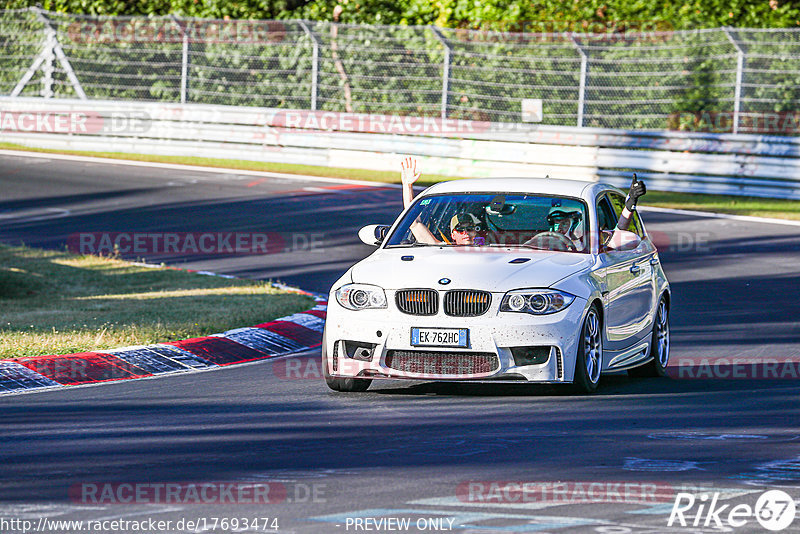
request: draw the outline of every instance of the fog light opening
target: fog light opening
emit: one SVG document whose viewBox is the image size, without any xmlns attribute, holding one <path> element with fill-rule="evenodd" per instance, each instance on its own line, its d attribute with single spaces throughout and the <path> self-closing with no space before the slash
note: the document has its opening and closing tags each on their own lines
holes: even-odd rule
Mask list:
<svg viewBox="0 0 800 534">
<path fill-rule="evenodd" d="M 372 361 L 375 351 L 376 344 L 352 341 L 344 341 L 345 348 L 345 352 L 348 358 L 349 358 L 361 361 Z"/>
<path fill-rule="evenodd" d="M 355 353 L 353 357 L 355 359 L 361 360 L 368 361 L 372 359 L 372 353 L 373 349 L 363 347 L 356 349 Z"/>
<path fill-rule="evenodd" d="M 527 346 L 525 347 L 514 347 L 510 349 L 516 366 L 539 365 L 546 363 L 550 356 L 551 350 L 551 346 Z"/>
</svg>

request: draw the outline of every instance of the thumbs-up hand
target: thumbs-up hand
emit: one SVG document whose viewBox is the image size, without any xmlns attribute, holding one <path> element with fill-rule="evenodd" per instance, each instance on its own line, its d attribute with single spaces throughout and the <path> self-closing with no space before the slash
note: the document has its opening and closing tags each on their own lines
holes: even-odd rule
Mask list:
<svg viewBox="0 0 800 534">
<path fill-rule="evenodd" d="M 635 173 L 634 172 L 629 193 L 625 201 L 626 208 L 632 212 L 636 210 L 636 205 L 640 197 L 646 194 L 646 187 L 643 181 L 639 181 Z"/>
</svg>

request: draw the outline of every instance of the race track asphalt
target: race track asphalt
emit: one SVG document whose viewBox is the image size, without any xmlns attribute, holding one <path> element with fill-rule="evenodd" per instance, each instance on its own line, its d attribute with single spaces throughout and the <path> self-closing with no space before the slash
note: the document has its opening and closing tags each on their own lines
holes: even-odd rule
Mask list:
<svg viewBox="0 0 800 534">
<path fill-rule="evenodd" d="M 277 518 L 280 532 L 358 532 L 355 518 L 411 520 L 408 530 L 395 523 L 375 532 L 446 531 L 451 518 L 453 532 L 718 532 L 712 525 L 666 526 L 677 491 L 719 493 L 719 503 L 754 505 L 765 489 L 780 489 L 800 499 L 800 384 L 797 379 L 757 380 L 715 376 L 698 379 L 632 379 L 625 376 L 606 377 L 598 395 L 583 398 L 558 388 L 383 382 L 362 394 L 333 394 L 319 378 L 318 352 L 286 360 L 267 361 L 214 371 L 96 386 L 0 397 L 0 531 L 3 519 L 28 519 L 48 532 L 68 531 L 39 520 L 172 520 L 167 532 L 236 530 L 211 523 L 218 518 Z M 0 159 L 0 242 L 55 248 L 86 232 L 268 232 L 286 246 L 275 254 L 142 254 L 148 261 L 260 279 L 273 278 L 322 294 L 353 263 L 370 252 L 355 236 L 363 224 L 392 221 L 401 207 L 397 188 L 345 186 L 309 178 L 278 178 L 3 155 Z M 800 227 L 662 213 L 645 213 L 646 226 L 660 246 L 662 262 L 672 284 L 672 362 L 734 357 L 800 360 Z M 94 502 L 92 488 L 105 489 L 117 499 L 124 484 L 202 484 L 253 484 L 270 485 L 275 504 L 221 502 Z M 752 517 L 734 532 L 764 532 Z M 204 528 L 177 528 L 179 520 L 205 520 Z M 529 482 L 529 493 L 508 491 L 512 482 Z M 443 521 L 440 529 L 427 528 L 416 520 Z M 800 518 L 784 532 L 799 531 Z"/>
</svg>

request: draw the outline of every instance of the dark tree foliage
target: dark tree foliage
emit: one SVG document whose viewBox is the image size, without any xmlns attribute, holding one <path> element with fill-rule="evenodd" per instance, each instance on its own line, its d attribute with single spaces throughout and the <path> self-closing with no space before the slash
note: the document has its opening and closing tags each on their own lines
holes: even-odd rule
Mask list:
<svg viewBox="0 0 800 534">
<path fill-rule="evenodd" d="M 20 8 L 40 4 L 44 9 L 67 13 L 98 15 L 159 15 L 174 14 L 179 16 L 242 19 L 297 18 L 331 21 L 335 6 L 340 5 L 344 8 L 339 22 L 420 25 L 434 24 L 444 27 L 467 27 L 483 29 L 517 30 L 592 31 L 642 27 L 646 29 L 690 29 L 726 26 L 787 28 L 800 26 L 800 2 L 788 0 L 699 0 L 654 2 L 649 0 L 476 0 L 202 0 L 7 0 L 6 8 Z"/>
</svg>

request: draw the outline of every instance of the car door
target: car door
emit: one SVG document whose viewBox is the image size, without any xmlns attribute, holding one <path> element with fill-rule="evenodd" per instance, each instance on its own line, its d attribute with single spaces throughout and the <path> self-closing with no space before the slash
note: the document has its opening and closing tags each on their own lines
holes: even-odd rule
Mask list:
<svg viewBox="0 0 800 534">
<path fill-rule="evenodd" d="M 653 267 L 650 262 L 656 251 L 649 240 L 643 240 L 639 246 L 632 250 L 599 250 L 599 260 L 605 283 L 604 299 L 607 342 L 606 349 L 615 352 L 621 351 L 637 343 L 649 333 L 651 326 L 654 295 L 653 282 Z M 615 193 L 606 193 L 598 200 L 597 211 L 601 232 L 604 224 L 610 229 L 614 228 L 624 205 L 624 197 Z M 635 224 L 628 229 L 642 235 L 643 230 L 637 219 Z"/>
</svg>

